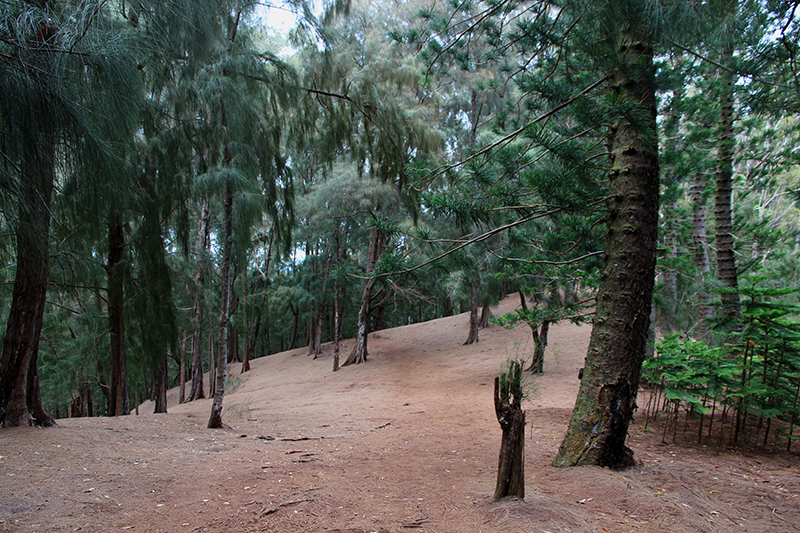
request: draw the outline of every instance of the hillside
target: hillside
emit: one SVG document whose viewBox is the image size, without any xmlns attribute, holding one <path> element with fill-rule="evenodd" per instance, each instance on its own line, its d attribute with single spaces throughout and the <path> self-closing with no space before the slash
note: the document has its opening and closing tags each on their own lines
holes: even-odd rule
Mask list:
<svg viewBox="0 0 800 533">
<path fill-rule="evenodd" d="M 660 433 L 633 428 L 630 441 L 641 466 L 622 473 L 591 467 L 555 470 L 550 464 L 565 430 L 578 387 L 577 372 L 583 361 L 591 327 L 565 324 L 552 327 L 544 375 L 534 380 L 535 394 L 527 406 L 530 427 L 526 435 L 527 501 L 491 502 L 501 433 L 492 406 L 492 380 L 504 361 L 530 352 L 530 333 L 524 326 L 512 332 L 493 325 L 482 331 L 479 345 L 465 346 L 468 316 L 462 315 L 371 334 L 369 362 L 332 373 L 330 353 L 314 361 L 301 349 L 252 361 L 253 371 L 240 376 L 237 364 L 231 368 L 231 391 L 226 395 L 224 419 L 230 429 L 207 430 L 210 399 L 177 406 L 177 390 L 170 391 L 168 415 L 151 415 L 152 405 L 141 405 L 140 416 L 60 420 L 57 429 L 0 429 L 0 532 L 88 531 L 249 532 L 492 532 L 657 532 L 797 531 L 800 523 L 800 483 L 796 453 L 758 454 L 663 445 Z M 516 295 L 502 302 L 496 314 L 514 308 Z"/>
</svg>

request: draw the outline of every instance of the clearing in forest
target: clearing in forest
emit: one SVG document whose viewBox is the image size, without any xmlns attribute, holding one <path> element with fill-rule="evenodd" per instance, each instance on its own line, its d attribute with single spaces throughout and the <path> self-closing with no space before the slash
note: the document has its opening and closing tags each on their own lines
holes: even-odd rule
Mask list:
<svg viewBox="0 0 800 533">
<path fill-rule="evenodd" d="M 237 532 L 492 532 L 779 532 L 800 530 L 800 462 L 796 453 L 721 449 L 662 444 L 660 425 L 644 431 L 642 417 L 633 425 L 629 441 L 639 466 L 620 473 L 593 467 L 557 469 L 550 466 L 566 427 L 579 384 L 576 373 L 583 363 L 591 327 L 565 324 L 552 327 L 544 375 L 533 379 L 535 394 L 526 406 L 526 501 L 492 502 L 500 440 L 492 399 L 492 380 L 506 360 L 531 353 L 528 327 L 510 331 L 493 324 L 481 331 L 478 345 L 462 346 L 469 317 L 461 315 L 370 334 L 368 363 L 331 372 L 331 353 L 313 361 L 300 349 L 252 361 L 253 370 L 241 376 L 233 364 L 223 417 L 229 429 L 207 430 L 210 399 L 177 406 L 177 391 L 169 393 L 169 415 L 151 415 L 152 405 L 141 405 L 139 416 L 60 420 L 57 429 L 0 429 L 0 532 L 100 531 Z M 495 315 L 512 309 L 519 298 L 504 299 Z"/>
</svg>

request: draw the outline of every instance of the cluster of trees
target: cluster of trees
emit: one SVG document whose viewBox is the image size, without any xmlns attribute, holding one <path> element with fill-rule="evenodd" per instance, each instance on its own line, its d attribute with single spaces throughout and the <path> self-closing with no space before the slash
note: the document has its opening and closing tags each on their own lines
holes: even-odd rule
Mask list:
<svg viewBox="0 0 800 533">
<path fill-rule="evenodd" d="M 536 346 L 531 369 L 541 372 L 549 324 L 593 316 L 593 333 L 576 410 L 555 464 L 592 463 L 618 467 L 632 463 L 625 443 L 652 324 L 712 341 L 709 324 L 739 317 L 738 276 L 747 271 L 767 271 L 778 286 L 795 284 L 800 231 L 797 214 L 800 13 L 795 2 L 763 0 L 659 1 L 359 1 L 333 3 L 316 15 L 301 1 L 284 3 L 301 21 L 291 35 L 272 35 L 261 26 L 259 2 L 10 0 L 0 5 L 0 186 L 4 290 L 0 294 L 6 330 L 0 364 L 0 416 L 4 425 L 52 424 L 51 413 L 122 415 L 147 396 L 166 411 L 166 388 L 180 383 L 182 402 L 215 395 L 210 426 L 220 426 L 227 364 L 273 353 L 305 345 L 315 358 L 330 341 L 334 371 L 340 367 L 339 338 L 356 338 L 340 365 L 367 361 L 369 331 L 470 310 L 466 343 L 477 343 L 491 304 L 508 292 L 521 292 L 521 311 L 501 321 L 530 325 Z"/>
</svg>

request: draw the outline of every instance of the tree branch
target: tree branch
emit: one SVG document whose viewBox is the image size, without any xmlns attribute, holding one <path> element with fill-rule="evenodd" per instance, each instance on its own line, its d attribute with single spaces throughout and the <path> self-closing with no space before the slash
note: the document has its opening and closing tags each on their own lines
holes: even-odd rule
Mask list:
<svg viewBox="0 0 800 533">
<path fill-rule="evenodd" d="M 430 172 L 424 177 L 423 182 L 427 185 L 437 177 L 452 169 L 459 167 L 476 158 L 489 152 L 497 147 L 510 142 L 520 135 L 525 129 L 546 119 L 572 104 L 580 98 L 599 86 L 606 81 L 606 77 L 602 77 L 582 90 L 582 91 L 523 126 L 492 143 L 482 148 L 470 156 L 451 164 L 439 167 Z"/>
</svg>

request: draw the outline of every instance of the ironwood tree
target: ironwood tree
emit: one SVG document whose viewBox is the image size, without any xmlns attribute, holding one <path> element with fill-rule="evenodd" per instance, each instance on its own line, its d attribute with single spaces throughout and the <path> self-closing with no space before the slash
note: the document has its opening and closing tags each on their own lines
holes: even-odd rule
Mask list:
<svg viewBox="0 0 800 533">
<path fill-rule="evenodd" d="M 0 416 L 5 427 L 34 424 L 52 425 L 53 421 L 42 405 L 37 364 L 49 274 L 50 228 L 54 187 L 57 176 L 67 174 L 85 158 L 90 157 L 97 161 L 112 157 L 111 142 L 122 140 L 131 130 L 131 119 L 136 117 L 138 78 L 135 61 L 129 53 L 125 29 L 113 15 L 110 7 L 101 3 L 88 10 L 69 2 L 51 1 L 35 2 L 15 1 L 0 5 L 1 58 L 0 63 L 0 121 L 5 183 L 11 184 L 17 212 L 14 223 L 16 242 L 15 279 L 0 364 Z M 104 136 L 111 130 L 104 121 L 115 124 L 118 137 Z"/>
</svg>

